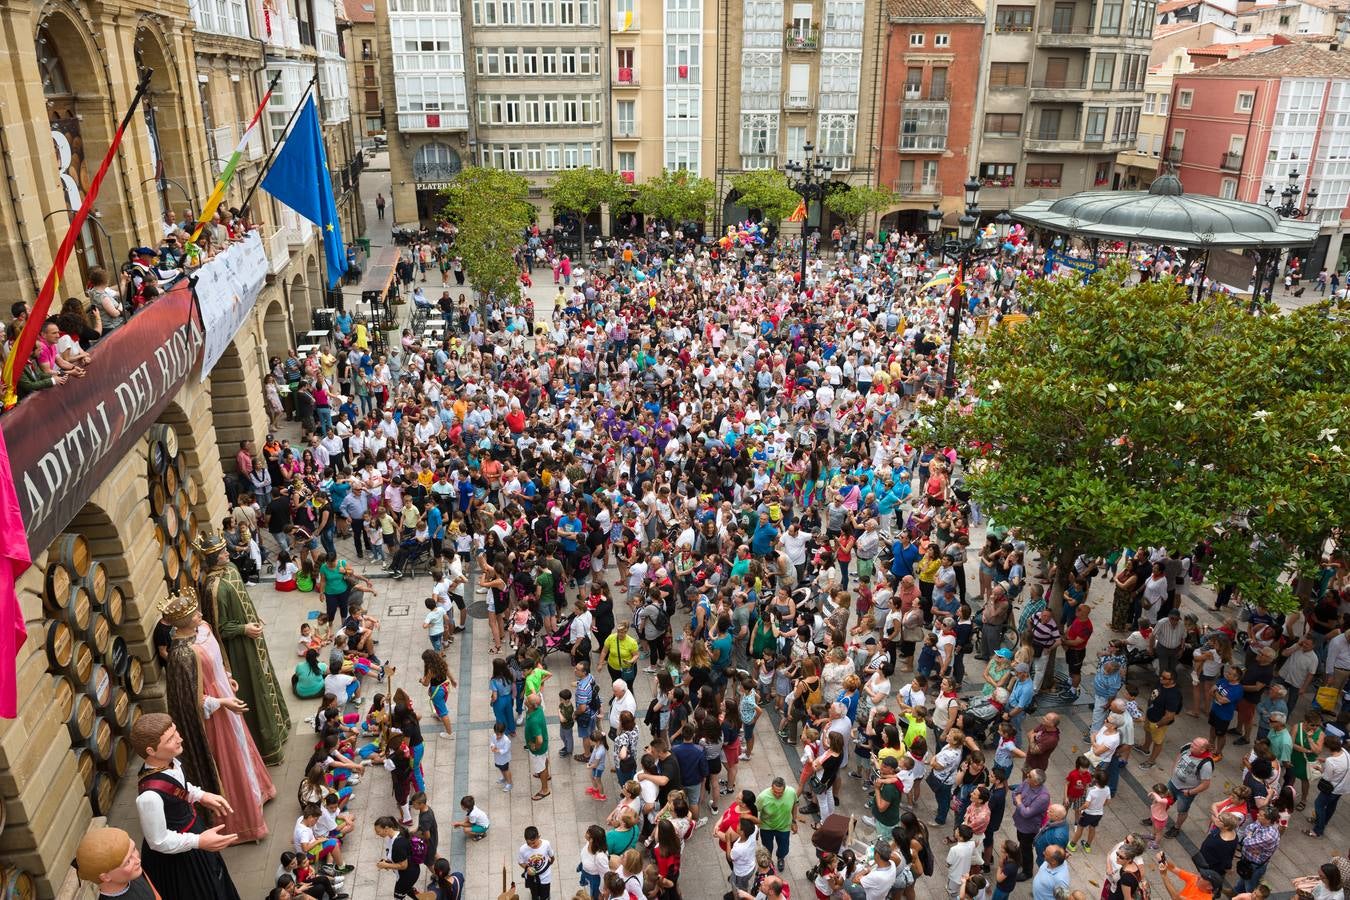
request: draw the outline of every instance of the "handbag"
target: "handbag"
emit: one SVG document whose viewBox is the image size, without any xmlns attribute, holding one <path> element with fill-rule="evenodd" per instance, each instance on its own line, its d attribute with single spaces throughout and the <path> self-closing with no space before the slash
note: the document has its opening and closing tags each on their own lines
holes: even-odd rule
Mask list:
<svg viewBox="0 0 1350 900">
<path fill-rule="evenodd" d="M 1330 794 L 1334 792 L 1334 786 L 1332 782 L 1324 777 L 1322 777 L 1317 780 L 1316 784 L 1318 792 L 1322 794 Z"/>
<path fill-rule="evenodd" d="M 1236 872 L 1240 879 L 1250 879 L 1254 874 L 1255 864 L 1244 856 L 1238 859 L 1236 866 Z"/>
</svg>

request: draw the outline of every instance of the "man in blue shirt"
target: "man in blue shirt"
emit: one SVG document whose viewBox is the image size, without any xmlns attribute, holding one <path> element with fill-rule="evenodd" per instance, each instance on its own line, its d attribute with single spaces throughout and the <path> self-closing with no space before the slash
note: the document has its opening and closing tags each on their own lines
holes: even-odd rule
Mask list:
<svg viewBox="0 0 1350 900">
<path fill-rule="evenodd" d="M 1022 723 L 1027 709 L 1031 704 L 1035 695 L 1034 684 L 1030 677 L 1030 667 L 1024 663 L 1019 663 L 1014 667 L 1015 679 L 1009 695 L 1005 714 L 1018 735 L 1021 735 Z"/>
<path fill-rule="evenodd" d="M 439 561 L 443 553 L 443 542 L 445 534 L 445 527 L 441 511 L 434 501 L 428 504 L 426 518 L 428 535 L 433 551 L 433 558 Z"/>
<path fill-rule="evenodd" d="M 1045 860 L 1039 868 L 1033 880 L 1032 900 L 1055 900 L 1057 889 L 1062 887 L 1067 891 L 1070 886 L 1070 873 L 1066 861 L 1066 851 L 1057 845 L 1046 848 Z"/>
<path fill-rule="evenodd" d="M 1093 715 L 1090 734 L 1095 734 L 1101 727 L 1109 711 L 1110 704 L 1123 685 L 1123 671 L 1116 658 L 1105 658 L 1100 664 L 1093 681 L 1093 694 L 1094 698 Z"/>
<path fill-rule="evenodd" d="M 683 790 L 690 807 L 691 816 L 698 818 L 703 782 L 707 776 L 707 759 L 702 746 L 695 742 L 696 738 L 693 723 L 685 722 L 671 747 L 671 752 L 678 762 Z"/>
<path fill-rule="evenodd" d="M 581 521 L 575 514 L 575 508 L 569 503 L 563 515 L 558 522 L 558 544 L 563 555 L 568 577 L 572 577 L 575 573 L 579 557 L 578 548 L 583 526 Z"/>
<path fill-rule="evenodd" d="M 769 524 L 769 517 L 767 512 L 760 512 L 758 524 L 753 533 L 751 543 L 752 554 L 756 557 L 765 558 L 773 555 L 775 543 L 779 534 L 778 529 Z"/>
<path fill-rule="evenodd" d="M 890 570 L 893 576 L 898 580 L 908 575 L 914 575 L 913 567 L 920 559 L 920 549 L 911 542 L 909 535 L 906 531 L 902 531 L 899 538 L 893 544 Z"/>
</svg>

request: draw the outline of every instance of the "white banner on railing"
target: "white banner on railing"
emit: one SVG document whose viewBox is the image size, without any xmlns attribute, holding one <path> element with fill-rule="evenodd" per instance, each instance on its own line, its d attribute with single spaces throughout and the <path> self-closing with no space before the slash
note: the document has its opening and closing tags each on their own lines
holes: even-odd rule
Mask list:
<svg viewBox="0 0 1350 900">
<path fill-rule="evenodd" d="M 193 275 L 193 285 L 201 315 L 205 337 L 200 379 L 205 382 L 235 335 L 242 326 L 253 308 L 270 269 L 260 234 L 255 230 L 211 259 Z"/>
</svg>

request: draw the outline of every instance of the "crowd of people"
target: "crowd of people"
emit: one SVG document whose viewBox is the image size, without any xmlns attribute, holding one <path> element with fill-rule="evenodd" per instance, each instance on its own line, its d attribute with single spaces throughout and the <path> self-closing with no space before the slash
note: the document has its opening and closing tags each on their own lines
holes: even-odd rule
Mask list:
<svg viewBox="0 0 1350 900">
<path fill-rule="evenodd" d="M 1350 779 L 1338 693 L 1350 669 L 1350 639 L 1342 631 L 1344 571 L 1330 571 L 1307 612 L 1276 616 L 1258 606 L 1209 628 L 1183 602 L 1182 585 L 1204 577 L 1205 548 L 1134 548 L 1075 563 L 1063 599 L 1050 597 L 1054 573 L 1017 534 L 970 500 L 961 450 L 918 440 L 923 413 L 950 387 L 961 404 L 978 399 L 944 376 L 952 309 L 939 264 L 912 234 L 844 235 L 811 256 L 803 284 L 795 256 L 776 244 L 698 242 L 656 230 L 646 238 L 604 243 L 583 268 L 537 233 L 521 247 L 522 274 L 541 263 L 554 269 L 558 297 L 540 323 L 526 301 L 450 299 L 454 235 L 410 247 L 399 274 L 417 289 L 440 268 L 446 336 L 424 343 L 411 328 L 389 346 L 344 312 L 321 348 L 276 360 L 264 387 L 273 433 L 239 446 L 223 538 L 243 578 L 323 595 L 322 612 L 301 628 L 291 690 L 309 705 L 317 742 L 302 785 L 293 846 L 271 898 L 341 897 L 342 843 L 362 831 L 344 811 L 369 765 L 389 769 L 394 801 L 372 824 L 400 899 L 420 889 L 459 900 L 464 878 L 450 870 L 427 795 L 422 721 L 454 734 L 449 691 L 459 686 L 445 660 L 476 599 L 486 603 L 492 680 L 462 687 L 491 700 L 493 731 L 472 753 L 492 757 L 501 791 L 518 788 L 513 756 L 526 758 L 533 801 L 551 796 L 555 765 L 573 766 L 604 814 L 585 829 L 580 860 L 559 860 L 541 822 L 526 829 L 515 861 L 532 900 L 579 881 L 579 898 L 680 898 L 681 870 L 723 859 L 733 898 L 915 898 L 918 880 L 938 877 L 959 900 L 1087 896 L 1069 877 L 1068 856 L 1089 853 L 1128 763 L 1171 770 L 1150 787 L 1142 826 L 1104 853 L 1104 899 L 1138 900 L 1152 871 L 1173 898 L 1199 899 L 1231 886 L 1241 900 L 1269 895 L 1261 877 L 1315 784 L 1308 834 L 1322 836 Z M 427 585 L 419 698 L 378 654 L 379 624 L 362 602 L 377 586 L 338 550 L 349 537 L 354 558 Z M 957 330 L 968 341 L 1019 309 L 1017 277 L 1054 276 L 1031 241 L 969 271 L 969 306 Z M 1197 799 L 1210 794 L 1235 722 L 1242 774 L 1189 832 L 1201 849 L 1188 867 L 1166 857 Z M 461 796 L 452 828 L 473 844 L 493 827 L 480 797 Z M 755 754 L 789 753 L 798 773 L 754 784 L 739 766 Z M 1209 730 L 1174 757 L 1167 730 L 1183 715 L 1207 717 Z M 814 865 L 790 872 L 789 848 L 809 833 Z M 1111 606 L 1111 639 L 1094 641 L 1093 603 Z M 1341 900 L 1339 869 L 1308 890 L 1318 900 Z M 1060 737 L 1077 720 L 1086 725 L 1081 755 Z M 303 428 L 295 444 L 277 434 L 289 417 Z"/>
</svg>

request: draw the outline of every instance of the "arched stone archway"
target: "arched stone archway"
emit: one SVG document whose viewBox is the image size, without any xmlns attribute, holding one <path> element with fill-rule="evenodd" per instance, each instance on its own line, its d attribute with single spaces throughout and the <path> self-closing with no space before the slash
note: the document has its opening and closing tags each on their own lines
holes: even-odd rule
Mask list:
<svg viewBox="0 0 1350 900">
<path fill-rule="evenodd" d="M 146 154 L 153 166 L 152 179 L 157 182 L 155 192 L 159 199 L 161 219 L 170 209 L 181 213 L 189 209 L 196 212 L 198 199 L 193 196 L 193 177 L 184 123 L 182 90 L 179 83 L 178 66 L 172 63 L 158 22 L 151 18 L 144 18 L 136 31 L 134 55 L 138 67 L 152 70 L 150 90 L 142 104 L 142 128 L 137 128 L 134 133 L 144 136 Z"/>
<path fill-rule="evenodd" d="M 292 280 L 289 295 L 289 301 L 291 316 L 291 323 L 286 342 L 288 349 L 297 346 L 297 335 L 307 329 L 303 328 L 304 323 L 309 322 L 309 289 L 303 275 L 297 272 Z"/>
<path fill-rule="evenodd" d="M 290 345 L 289 333 L 287 327 L 285 311 L 280 301 L 274 300 L 265 308 L 263 322 L 263 333 L 269 365 L 272 358 L 285 359 Z"/>
<path fill-rule="evenodd" d="M 247 473 L 238 473 L 235 458 L 242 441 L 256 441 L 259 437 L 251 417 L 247 378 L 240 354 L 234 342 L 230 342 L 209 375 L 212 419 L 216 437 L 216 447 L 224 472 L 244 478 Z"/>
<path fill-rule="evenodd" d="M 79 11 L 55 2 L 42 10 L 34 39 L 52 145 L 51 157 L 36 162 L 56 173 L 61 188 L 48 218 L 49 238 L 54 248 L 69 225 L 69 215 L 59 213 L 78 209 L 115 131 L 106 99 L 109 89 L 103 68 L 98 62 L 101 52 Z M 82 280 L 90 269 L 99 265 L 111 270 L 121 263 L 120 250 L 140 243 L 121 203 L 101 203 L 99 217 L 91 219 L 82 230 L 74 256 Z M 129 186 L 115 184 L 119 169 L 113 168 L 113 181 L 102 186 L 107 197 L 128 191 Z"/>
</svg>

